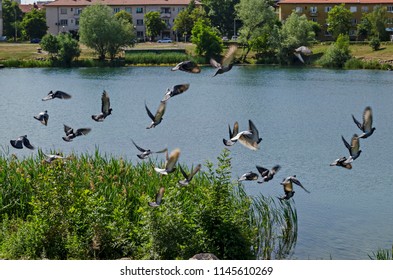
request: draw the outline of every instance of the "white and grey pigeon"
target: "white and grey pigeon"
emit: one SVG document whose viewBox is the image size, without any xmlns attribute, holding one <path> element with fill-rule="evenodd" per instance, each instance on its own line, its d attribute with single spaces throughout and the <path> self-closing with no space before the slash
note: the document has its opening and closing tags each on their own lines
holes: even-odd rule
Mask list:
<svg viewBox="0 0 393 280">
<path fill-rule="evenodd" d="M 175 67 L 171 68 L 172 71 L 176 71 L 178 70 L 190 73 L 200 73 L 201 71 L 200 67 L 195 63 L 191 61 L 185 61 L 178 63 Z"/>
<path fill-rule="evenodd" d="M 353 120 L 360 130 L 362 130 L 363 133 L 362 134 L 357 137 L 359 138 L 363 138 L 363 139 L 367 138 L 372 135 L 375 130 L 375 127 L 372 127 L 373 117 L 372 110 L 370 106 L 368 106 L 364 109 L 363 116 L 363 122 L 361 123 L 352 115 Z"/>
<path fill-rule="evenodd" d="M 49 117 L 48 112 L 47 114 L 47 110 L 43 111 L 45 112 L 40 112 L 38 115 L 34 116 L 35 119 L 39 121 L 46 126 L 47 126 L 48 121 Z"/>
<path fill-rule="evenodd" d="M 148 205 L 151 207 L 157 207 L 161 205 L 163 196 L 165 191 L 165 188 L 163 187 L 162 186 L 156 194 L 155 197 L 155 201 L 151 202 L 148 202 Z"/>
<path fill-rule="evenodd" d="M 258 181 L 258 183 L 262 183 L 267 182 L 273 179 L 274 175 L 281 169 L 281 166 L 280 165 L 276 165 L 269 170 L 269 169 L 257 165 L 256 167 L 258 171 L 261 175 L 262 179 L 262 181 Z"/>
<path fill-rule="evenodd" d="M 223 141 L 224 145 L 229 146 L 235 145 L 234 144 L 238 141 L 236 140 L 231 141 L 232 138 L 236 136 L 239 132 L 239 126 L 237 120 L 234 124 L 233 129 L 232 131 L 231 128 L 229 124 L 228 123 L 229 133 L 229 140 L 223 139 Z"/>
<path fill-rule="evenodd" d="M 58 91 L 60 90 L 54 92 L 51 90 L 46 97 L 42 98 L 42 101 L 45 101 L 57 98 L 62 99 L 70 99 L 71 97 L 71 95 L 62 91 Z"/>
<path fill-rule="evenodd" d="M 145 108 L 147 112 L 148 115 L 152 121 L 151 123 L 146 129 L 154 128 L 155 127 L 159 124 L 160 124 L 163 119 L 163 116 L 165 112 L 166 106 L 166 102 L 164 101 L 160 101 L 160 104 L 157 110 L 155 115 L 153 115 L 145 103 Z"/>
<path fill-rule="evenodd" d="M 216 59 L 210 58 L 210 62 L 211 66 L 217 69 L 213 77 L 217 75 L 218 74 L 222 74 L 231 70 L 233 66 L 233 62 L 236 50 L 237 50 L 237 45 L 233 44 L 229 46 L 228 50 L 220 63 L 215 60 Z"/>
<path fill-rule="evenodd" d="M 167 91 L 164 96 L 162 100 L 162 102 L 166 102 L 168 99 L 172 97 L 180 94 L 188 90 L 190 85 L 191 84 L 180 84 L 172 87 L 172 89 L 169 89 L 168 87 Z"/>
<path fill-rule="evenodd" d="M 131 139 L 131 140 L 136 148 L 141 152 L 141 154 L 137 154 L 138 158 L 143 159 L 145 159 L 151 155 L 151 154 L 156 153 L 162 153 L 167 152 L 167 148 L 164 149 L 159 151 L 153 151 L 149 149 L 145 149 L 139 146 Z"/>
<path fill-rule="evenodd" d="M 67 159 L 69 158 L 60 155 L 60 153 L 52 154 L 46 154 L 42 152 L 43 156 L 45 157 L 45 161 L 48 163 L 50 163 L 55 160 L 62 159 Z"/>
<path fill-rule="evenodd" d="M 250 119 L 249 122 L 249 129 L 244 131 L 239 132 L 237 135 L 230 139 L 232 141 L 238 140 L 242 145 L 252 150 L 258 150 L 259 148 L 259 144 L 262 140 L 263 139 L 259 137 L 259 133 L 258 130 L 254 124 Z"/>
<path fill-rule="evenodd" d="M 188 185 L 194 176 L 201 168 L 201 164 L 199 164 L 193 169 L 192 170 L 190 174 L 187 174 L 182 168 L 180 164 L 179 166 L 180 170 L 185 179 L 183 180 L 178 181 L 179 184 L 183 186 L 184 186 Z"/>
<path fill-rule="evenodd" d="M 28 141 L 27 135 L 24 135 L 19 137 L 15 140 L 10 140 L 10 143 L 14 148 L 18 149 L 22 149 L 23 147 L 24 146 L 29 149 L 33 150 L 34 148 L 35 147 L 31 145 L 29 139 Z"/>
<path fill-rule="evenodd" d="M 168 157 L 166 162 L 164 168 L 160 168 L 154 167 L 155 171 L 162 175 L 167 175 L 175 171 L 177 162 L 180 155 L 180 149 L 176 148 L 177 149 L 173 150 L 169 157 Z"/>
<path fill-rule="evenodd" d="M 348 143 L 342 135 L 342 140 L 344 143 L 349 152 L 350 156 L 344 163 L 344 164 L 351 163 L 360 156 L 361 152 L 362 152 L 360 149 L 360 143 L 359 138 L 357 134 L 354 134 L 351 139 L 351 144 Z"/>
<path fill-rule="evenodd" d="M 67 142 L 71 142 L 74 138 L 83 135 L 87 135 L 91 130 L 91 128 L 80 128 L 76 130 L 64 124 L 64 131 L 66 134 L 66 136 L 61 138 Z"/>
<path fill-rule="evenodd" d="M 109 115 L 111 115 L 112 109 L 110 106 L 110 99 L 108 93 L 104 90 L 102 94 L 101 101 L 101 113 L 96 115 L 92 115 L 92 119 L 98 122 L 103 122 L 105 118 Z"/>
<path fill-rule="evenodd" d="M 305 46 L 301 46 L 297 48 L 294 51 L 294 55 L 304 64 L 305 62 L 302 56 L 303 55 L 308 56 L 312 55 L 312 51 L 307 47 Z"/>
<path fill-rule="evenodd" d="M 299 186 L 305 191 L 308 193 L 310 193 L 311 192 L 304 188 L 304 187 L 301 183 L 296 177 L 296 175 L 292 175 L 294 176 L 290 176 L 284 179 L 280 184 L 283 185 L 285 195 L 283 197 L 279 197 L 280 200 L 287 200 L 293 196 L 295 192 L 293 190 L 293 183 Z"/>
<path fill-rule="evenodd" d="M 238 180 L 239 182 L 242 181 L 248 181 L 257 180 L 258 178 L 258 174 L 254 172 L 250 171 L 251 172 L 247 172 L 242 175 Z"/>
</svg>

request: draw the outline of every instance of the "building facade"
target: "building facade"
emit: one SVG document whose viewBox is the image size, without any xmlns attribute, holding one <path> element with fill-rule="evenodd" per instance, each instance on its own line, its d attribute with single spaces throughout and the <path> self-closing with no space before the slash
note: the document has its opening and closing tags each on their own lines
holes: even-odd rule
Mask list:
<svg viewBox="0 0 393 280">
<path fill-rule="evenodd" d="M 57 0 L 45 5 L 47 26 L 49 27 L 48 32 L 55 35 L 64 32 L 68 32 L 73 33 L 78 31 L 79 27 L 79 22 L 80 16 L 84 8 L 98 2 L 99 3 L 104 4 L 112 8 L 114 13 L 124 10 L 132 15 L 134 27 L 135 27 L 137 38 L 144 40 L 146 39 L 146 30 L 144 22 L 144 16 L 147 12 L 154 11 L 160 12 L 162 18 L 165 22 L 167 26 L 160 36 L 161 38 L 168 37 L 174 40 L 176 39 L 176 34 L 172 31 L 172 27 L 177 14 L 188 6 L 190 0 Z"/>
<path fill-rule="evenodd" d="M 363 13 L 372 12 L 375 6 L 382 6 L 387 8 L 388 28 L 393 28 L 393 0 L 281 0 L 278 2 L 279 12 L 279 17 L 280 21 L 284 21 L 292 12 L 294 9 L 297 13 L 306 15 L 308 19 L 318 23 L 321 27 L 321 31 L 317 39 L 324 41 L 327 40 L 332 40 L 332 36 L 327 30 L 327 22 L 328 12 L 336 5 L 345 4 L 345 7 L 350 10 L 353 15 L 352 22 L 352 27 L 349 32 L 350 39 L 355 39 L 357 26 L 360 23 Z"/>
</svg>

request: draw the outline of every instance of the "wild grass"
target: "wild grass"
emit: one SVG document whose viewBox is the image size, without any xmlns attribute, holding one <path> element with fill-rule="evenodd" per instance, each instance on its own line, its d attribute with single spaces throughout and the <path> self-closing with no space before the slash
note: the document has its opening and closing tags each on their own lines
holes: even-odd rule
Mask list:
<svg viewBox="0 0 393 280">
<path fill-rule="evenodd" d="M 145 52 L 135 52 L 137 53 L 127 52 L 125 58 L 126 63 L 132 65 L 153 65 L 172 64 L 176 64 L 180 62 L 180 61 L 191 60 L 195 62 L 200 63 L 199 59 L 190 56 L 184 53 L 156 53 L 147 51 Z"/>
<path fill-rule="evenodd" d="M 219 155 L 217 166 L 208 161 L 187 187 L 180 187 L 178 183 L 182 175 L 178 170 L 166 176 L 157 175 L 153 167 L 160 163 L 149 160 L 134 164 L 121 158 L 115 158 L 100 154 L 98 149 L 95 154 L 70 155 L 68 160 L 58 160 L 49 164 L 45 162 L 41 152 L 38 156 L 19 159 L 3 149 L 0 159 L 0 258 L 13 259 L 116 259 L 124 257 L 135 259 L 187 259 L 199 252 L 210 252 L 222 259 L 263 259 L 286 258 L 295 247 L 297 235 L 297 217 L 293 202 L 282 203 L 263 196 L 252 198 L 245 193 L 242 185 L 231 179 L 231 161 L 229 151 L 225 150 Z M 162 204 L 155 208 L 148 207 L 148 202 L 153 200 L 159 187 L 166 187 Z"/>
<path fill-rule="evenodd" d="M 373 260 L 393 260 L 393 245 L 391 249 L 380 249 L 376 251 L 378 252 L 373 252 L 372 255 L 369 255 L 369 258 Z"/>
</svg>

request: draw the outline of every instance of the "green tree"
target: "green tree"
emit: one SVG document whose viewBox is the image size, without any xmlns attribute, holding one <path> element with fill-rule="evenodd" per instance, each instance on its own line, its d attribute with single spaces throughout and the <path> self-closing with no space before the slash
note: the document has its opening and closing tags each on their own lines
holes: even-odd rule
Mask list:
<svg viewBox="0 0 393 280">
<path fill-rule="evenodd" d="M 133 20 L 132 15 L 124 10 L 122 10 L 118 12 L 115 15 L 115 17 L 119 20 L 124 20 L 129 23 L 133 26 Z"/>
<path fill-rule="evenodd" d="M 219 30 L 222 35 L 227 35 L 234 34 L 234 27 L 235 23 L 234 21 L 236 17 L 235 9 L 235 5 L 241 1 L 239 0 L 202 0 L 203 6 L 205 9 L 207 14 L 211 21 L 211 25 Z"/>
<path fill-rule="evenodd" d="M 240 35 L 238 40 L 245 46 L 242 60 L 245 60 L 250 50 L 255 50 L 258 54 L 269 52 L 270 49 L 274 48 L 272 39 L 277 36 L 277 29 L 275 28 L 276 20 L 276 15 L 269 1 L 263 0 L 241 0 L 235 7 L 238 19 L 242 21 L 242 26 L 239 30 Z"/>
<path fill-rule="evenodd" d="M 342 5 L 337 5 L 332 8 L 328 13 L 327 23 L 328 25 L 327 31 L 331 33 L 332 34 L 334 38 L 339 38 L 337 37 L 341 34 L 348 34 L 351 27 L 352 14 L 349 9 L 345 8 L 345 4 L 340 4 Z"/>
<path fill-rule="evenodd" d="M 172 28 L 176 33 L 182 36 L 182 35 L 187 34 L 191 34 L 191 31 L 195 23 L 198 19 L 202 18 L 208 21 L 208 19 L 206 13 L 204 9 L 200 7 L 196 8 L 189 8 L 193 6 L 191 1 L 187 9 L 185 9 L 179 12 L 179 13 L 175 19 L 174 24 Z"/>
<path fill-rule="evenodd" d="M 79 31 L 80 37 L 80 41 L 97 52 L 99 56 L 99 59 L 104 60 L 107 53 L 109 53 L 111 59 L 113 59 L 115 54 L 121 50 L 121 48 L 132 45 L 135 37 L 135 34 L 131 24 L 121 19 L 116 18 L 112 13 L 112 9 L 105 5 L 99 4 L 93 4 L 92 6 L 86 7 L 80 17 L 80 27 Z"/>
<path fill-rule="evenodd" d="M 293 11 L 291 15 L 286 19 L 280 31 L 280 37 L 281 43 L 279 47 L 279 56 L 281 63 L 291 63 L 293 60 L 293 51 L 297 48 L 301 46 L 307 46 L 315 40 L 315 35 L 313 27 L 313 24 L 309 21 L 305 15 L 300 15 L 294 11 Z"/>
<path fill-rule="evenodd" d="M 374 7 L 373 11 L 369 13 L 364 13 L 362 17 L 361 23 L 357 27 L 357 32 L 358 36 L 368 37 L 376 38 L 383 41 L 390 39 L 386 30 L 387 18 L 386 13 L 387 15 L 387 8 L 379 5 Z"/>
<path fill-rule="evenodd" d="M 21 23 L 21 27 L 23 28 L 23 32 L 22 32 L 24 36 L 25 37 L 29 39 L 36 38 L 42 38 L 46 33 L 48 28 L 46 24 L 46 17 L 45 10 L 39 10 L 34 8 L 34 9 L 25 14 Z"/>
<path fill-rule="evenodd" d="M 3 0 L 3 35 L 4 35 L 8 37 L 13 37 L 16 42 L 15 32 L 17 34 L 17 38 L 21 36 L 21 31 L 20 22 L 21 24 L 23 14 L 17 2 L 15 1 L 7 0 Z"/>
<path fill-rule="evenodd" d="M 146 35 L 149 36 L 152 41 L 153 41 L 155 37 L 159 35 L 166 27 L 166 23 L 162 20 L 159 12 L 157 11 L 151 11 L 147 13 L 146 13 L 144 17 L 145 21 L 146 31 Z"/>
<path fill-rule="evenodd" d="M 349 37 L 348 35 L 340 34 L 337 39 L 335 43 L 330 46 L 329 47 L 325 53 L 318 62 L 321 66 L 325 67 L 338 68 L 343 68 L 347 60 L 349 60 L 351 57 L 349 46 Z"/>
<path fill-rule="evenodd" d="M 61 63 L 62 63 L 66 66 L 70 66 L 72 61 L 76 58 L 79 57 L 81 52 L 78 41 L 72 38 L 71 34 L 61 34 L 59 35 L 58 36 L 59 48 L 58 57 Z"/>
<path fill-rule="evenodd" d="M 211 26 L 206 23 L 203 19 L 199 19 L 195 24 L 192 30 L 192 35 L 191 40 L 196 46 L 196 53 L 199 55 L 204 55 L 208 60 L 212 57 L 220 55 L 222 51 L 223 47 L 222 42 L 220 38 L 217 33 L 213 30 Z"/>
<path fill-rule="evenodd" d="M 53 60 L 57 55 L 59 51 L 60 47 L 59 42 L 57 38 L 57 36 L 50 34 L 46 34 L 42 39 L 40 43 L 41 48 L 45 51 L 47 51 L 51 56 Z"/>
</svg>

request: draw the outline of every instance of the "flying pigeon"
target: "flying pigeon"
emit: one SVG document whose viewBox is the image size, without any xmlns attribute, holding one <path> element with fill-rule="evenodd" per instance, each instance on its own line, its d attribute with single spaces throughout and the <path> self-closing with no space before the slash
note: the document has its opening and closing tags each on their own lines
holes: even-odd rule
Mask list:
<svg viewBox="0 0 393 280">
<path fill-rule="evenodd" d="M 199 66 L 195 63 L 191 61 L 185 61 L 178 63 L 178 64 L 170 70 L 174 71 L 178 70 L 190 73 L 200 73 L 201 70 Z"/>
<path fill-rule="evenodd" d="M 155 115 L 153 115 L 145 103 L 145 108 L 149 117 L 151 118 L 152 122 L 150 125 L 151 126 L 146 127 L 146 129 L 154 128 L 156 126 L 164 119 L 162 118 L 165 112 L 166 106 L 166 102 L 164 101 L 160 101 L 160 104 L 157 110 Z"/>
<path fill-rule="evenodd" d="M 180 149 L 176 149 L 174 150 L 173 150 L 166 162 L 165 164 L 165 168 L 161 169 L 156 167 L 154 168 L 156 172 L 160 173 L 162 175 L 166 175 L 173 172 L 176 169 L 175 166 L 180 155 Z"/>
<path fill-rule="evenodd" d="M 98 122 L 103 122 L 106 117 L 111 114 L 112 110 L 112 108 L 110 108 L 110 99 L 108 93 L 104 90 L 102 94 L 101 101 L 101 113 L 97 115 L 92 115 L 92 119 Z"/>
<path fill-rule="evenodd" d="M 15 148 L 18 149 L 22 149 L 23 147 L 24 146 L 29 149 L 34 149 L 34 147 L 32 146 L 27 138 L 27 135 L 24 135 L 19 137 L 15 140 L 10 140 L 10 144 Z"/>
<path fill-rule="evenodd" d="M 236 136 L 239 132 L 239 126 L 237 120 L 234 124 L 233 129 L 232 131 L 229 124 L 228 126 L 229 130 L 229 140 L 223 139 L 223 141 L 224 145 L 229 146 L 235 145 L 234 144 L 238 141 L 236 140 L 231 141 L 230 139 L 231 139 Z"/>
<path fill-rule="evenodd" d="M 155 201 L 151 202 L 148 202 L 148 205 L 151 207 L 156 207 L 160 206 L 165 190 L 165 188 L 163 187 L 161 187 L 158 192 L 157 192 L 155 197 Z"/>
<path fill-rule="evenodd" d="M 343 167 L 347 169 L 352 169 L 352 164 L 349 162 L 347 162 L 347 158 L 345 156 L 340 158 L 339 158 L 335 160 L 335 161 L 330 164 L 330 166 L 339 166 Z"/>
<path fill-rule="evenodd" d="M 287 200 L 293 196 L 295 192 L 293 190 L 293 183 L 299 186 L 308 193 L 311 193 L 306 189 L 305 189 L 298 179 L 297 180 L 296 175 L 292 176 L 290 176 L 284 179 L 280 184 L 283 185 L 284 189 L 285 196 L 278 198 L 281 200 L 285 199 L 286 200 Z"/>
<path fill-rule="evenodd" d="M 67 159 L 67 157 L 64 157 L 59 154 L 61 153 L 52 154 L 48 154 L 42 153 L 45 157 L 45 161 L 48 163 L 50 163 L 55 160 L 60 159 Z"/>
<path fill-rule="evenodd" d="M 47 112 L 47 110 L 43 111 L 45 112 L 41 112 L 36 116 L 34 116 L 35 119 L 39 121 L 46 126 L 47 126 L 48 121 L 49 117 L 49 116 Z"/>
<path fill-rule="evenodd" d="M 299 47 L 294 50 L 294 54 L 303 64 L 305 63 L 303 58 L 302 55 L 302 54 L 308 56 L 312 55 L 312 51 L 307 47 L 303 46 L 301 46 Z"/>
<path fill-rule="evenodd" d="M 350 163 L 352 162 L 359 157 L 362 151 L 360 149 L 360 143 L 359 138 L 357 134 L 354 134 L 351 140 L 351 144 L 350 144 L 345 140 L 343 136 L 342 135 L 342 140 L 344 143 L 349 152 L 350 156 L 344 163 Z"/>
<path fill-rule="evenodd" d="M 249 172 L 247 172 L 241 176 L 238 180 L 239 182 L 242 181 L 246 181 L 257 180 L 258 178 L 258 174 L 255 173 L 251 171 Z"/>
<path fill-rule="evenodd" d="M 231 70 L 233 66 L 233 62 L 235 53 L 237 49 L 237 45 L 233 44 L 231 45 L 230 45 L 228 50 L 223 59 L 222 58 L 222 63 L 218 63 L 217 61 L 212 58 L 210 58 L 210 65 L 217 69 L 213 77 L 217 75 L 218 74 L 222 74 Z"/>
<path fill-rule="evenodd" d="M 146 149 L 142 148 L 139 146 L 131 139 L 131 140 L 137 149 L 141 152 L 143 153 L 136 155 L 139 157 L 137 158 L 143 159 L 147 158 L 150 155 L 154 153 L 160 153 L 167 152 L 167 148 L 163 149 L 164 150 L 156 151 L 156 152 L 149 150 L 151 149 Z"/>
<path fill-rule="evenodd" d="M 262 181 L 258 181 L 258 183 L 261 183 L 270 181 L 274 176 L 281 168 L 281 166 L 280 165 L 276 165 L 270 170 L 268 169 L 257 165 L 256 167 L 258 171 L 261 175 L 262 179 Z"/>
<path fill-rule="evenodd" d="M 45 101 L 50 100 L 55 98 L 64 99 L 69 99 L 72 97 L 69 94 L 62 91 L 55 91 L 57 92 L 50 91 L 46 97 L 42 98 L 42 101 Z"/>
<path fill-rule="evenodd" d="M 71 142 L 75 137 L 83 135 L 87 135 L 91 130 L 91 128 L 80 128 L 74 131 L 74 129 L 66 125 L 64 125 L 64 131 L 66 134 L 66 136 L 61 138 L 67 142 Z"/>
<path fill-rule="evenodd" d="M 358 138 L 362 138 L 364 139 L 372 135 L 375 129 L 375 127 L 372 127 L 373 118 L 372 114 L 372 110 L 370 106 L 367 106 L 364 111 L 363 114 L 363 122 L 361 123 L 352 115 L 353 120 L 358 127 L 358 128 L 362 130 L 363 132 L 362 134 L 358 136 Z"/>
<path fill-rule="evenodd" d="M 188 90 L 190 85 L 188 84 L 178 84 L 180 85 L 176 85 L 171 89 L 168 88 L 167 91 L 164 96 L 162 100 L 162 102 L 165 102 L 170 98 L 177 95 L 182 93 Z"/>
<path fill-rule="evenodd" d="M 240 132 L 234 137 L 229 140 L 233 141 L 238 140 L 241 144 L 248 148 L 252 150 L 258 150 L 259 148 L 259 144 L 262 140 L 263 139 L 259 137 L 259 133 L 256 127 L 253 122 L 249 119 L 249 130 Z"/>
<path fill-rule="evenodd" d="M 183 186 L 185 186 L 189 184 L 189 183 L 197 172 L 201 169 L 201 164 L 198 164 L 192 171 L 190 174 L 188 174 L 182 169 L 181 165 L 179 165 L 181 173 L 182 173 L 185 179 L 183 180 L 178 181 L 179 184 Z"/>
</svg>

